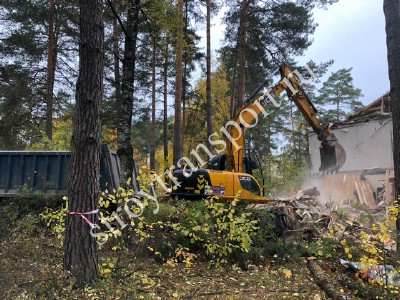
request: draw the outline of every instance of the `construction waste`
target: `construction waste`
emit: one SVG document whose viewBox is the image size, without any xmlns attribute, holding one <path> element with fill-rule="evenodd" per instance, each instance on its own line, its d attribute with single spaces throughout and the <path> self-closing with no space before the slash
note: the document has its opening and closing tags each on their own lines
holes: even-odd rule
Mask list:
<svg viewBox="0 0 400 300">
<path fill-rule="evenodd" d="M 262 210 L 269 210 L 275 214 L 278 218 L 284 232 L 282 236 L 286 241 L 290 241 L 292 237 L 302 233 L 303 239 L 316 240 L 324 236 L 328 232 L 334 230 L 337 237 L 339 237 L 338 241 L 347 237 L 358 240 L 361 235 L 365 234 L 373 241 L 375 234 L 372 229 L 375 225 L 372 224 L 384 223 L 389 217 L 389 204 L 384 201 L 371 206 L 361 205 L 357 203 L 342 204 L 339 206 L 335 204 L 331 203 L 322 204 L 317 198 L 321 195 L 316 187 L 305 190 L 300 190 L 297 194 L 292 197 L 285 197 L 272 199 L 268 204 L 257 204 L 248 206 L 249 209 Z M 363 273 L 363 279 L 368 279 L 372 281 L 381 281 L 391 285 L 400 286 L 399 271 L 396 271 L 392 265 L 387 264 L 366 266 L 356 262 L 340 259 L 340 264 L 353 271 L 358 274 Z M 387 237 L 382 248 L 387 254 L 396 252 L 396 241 Z M 391 230 L 396 228 L 395 221 L 390 221 Z M 309 260 L 318 259 L 315 257 L 310 257 Z"/>
<path fill-rule="evenodd" d="M 281 197 L 272 199 L 266 204 L 256 204 L 248 205 L 249 209 L 261 210 L 264 209 L 270 210 L 282 219 L 281 223 L 285 230 L 286 236 L 290 236 L 290 232 L 307 232 L 308 236 L 313 237 L 319 237 L 327 230 L 331 230 L 335 224 L 339 226 L 343 232 L 369 231 L 374 222 L 382 222 L 388 218 L 388 210 L 389 204 L 383 201 L 371 207 L 357 203 L 342 204 L 339 206 L 334 203 L 328 203 L 322 204 L 319 200 L 320 193 L 316 187 L 304 190 L 301 190 L 295 195 L 291 197 Z M 394 250 L 395 246 L 394 242 L 389 247 Z M 390 225 L 395 229 L 395 221 Z"/>
</svg>

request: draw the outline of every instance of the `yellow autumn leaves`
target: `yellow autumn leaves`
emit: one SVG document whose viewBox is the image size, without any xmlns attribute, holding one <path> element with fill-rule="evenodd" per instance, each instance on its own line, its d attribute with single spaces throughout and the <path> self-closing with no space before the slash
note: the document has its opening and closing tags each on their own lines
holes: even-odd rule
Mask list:
<svg viewBox="0 0 400 300">
<path fill-rule="evenodd" d="M 287 270 L 286 268 L 282 270 L 282 272 L 284 275 L 286 279 L 290 279 L 292 276 L 292 271 L 288 269 Z"/>
</svg>

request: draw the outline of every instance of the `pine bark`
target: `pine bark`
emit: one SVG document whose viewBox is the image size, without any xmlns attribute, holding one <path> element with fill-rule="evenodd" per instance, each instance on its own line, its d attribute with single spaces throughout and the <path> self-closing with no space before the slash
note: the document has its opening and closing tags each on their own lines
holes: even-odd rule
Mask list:
<svg viewBox="0 0 400 300">
<path fill-rule="evenodd" d="M 155 170 L 155 162 L 156 140 L 156 88 L 156 39 L 154 35 L 153 39 L 152 52 L 152 116 L 151 120 L 152 124 L 151 137 L 150 160 L 150 168 L 151 170 Z"/>
<path fill-rule="evenodd" d="M 120 112 L 120 105 L 117 104 L 121 102 L 121 81 L 120 68 L 119 47 L 119 36 L 118 21 L 116 17 L 113 20 L 113 42 L 114 64 L 114 84 L 115 92 L 116 106 L 117 118 L 119 118 Z"/>
<path fill-rule="evenodd" d="M 189 56 L 188 52 L 182 44 L 182 56 L 183 62 L 182 85 L 182 127 L 181 132 L 182 140 L 181 145 L 182 143 L 182 152 L 183 150 L 183 146 L 185 142 L 185 138 L 186 110 L 186 100 L 187 83 L 188 85 L 187 78 L 187 69 Z M 183 27 L 184 25 L 183 34 L 183 39 L 185 43 L 189 43 L 188 32 L 188 28 L 189 24 L 188 19 L 188 0 L 183 0 L 184 4 L 184 9 L 185 11 L 183 15 Z"/>
<path fill-rule="evenodd" d="M 72 158 L 68 182 L 69 212 L 87 212 L 97 208 L 99 196 L 100 154 L 100 103 L 103 97 L 104 43 L 103 8 L 102 0 L 79 0 L 80 16 L 79 22 L 80 30 L 79 53 L 80 60 L 78 81 L 76 87 L 76 110 L 74 120 L 74 130 L 72 140 Z M 66 224 L 65 249 L 63 266 L 65 270 L 69 270 L 76 279 L 78 286 L 82 288 L 86 284 L 91 284 L 99 279 L 98 259 L 95 239 L 91 235 L 89 226 L 79 215 L 68 215 Z M 90 221 L 95 222 L 96 215 L 92 214 L 87 216 Z"/>
<path fill-rule="evenodd" d="M 239 103 L 243 102 L 245 99 L 246 72 L 246 59 L 247 37 L 247 21 L 249 4 L 249 0 L 243 0 L 242 7 L 240 22 L 239 33 L 239 39 L 238 60 L 239 68 L 238 66 L 239 84 L 239 93 L 238 98 Z"/>
<path fill-rule="evenodd" d="M 47 138 L 52 141 L 53 131 L 53 99 L 55 75 L 56 66 L 57 58 L 57 45 L 56 22 L 56 7 L 55 0 L 49 0 L 49 12 L 48 35 L 48 45 L 47 68 L 47 78 L 46 87 L 47 85 L 46 94 L 46 126 L 45 130 Z"/>
<path fill-rule="evenodd" d="M 400 0 L 384 0 L 383 8 L 385 16 L 386 28 L 387 55 L 389 72 L 391 105 L 392 109 L 393 131 L 393 157 L 394 165 L 396 200 L 400 194 Z M 400 220 L 398 215 L 397 222 L 397 245 L 400 245 Z M 397 253 L 400 258 L 400 247 L 398 247 Z"/>
<path fill-rule="evenodd" d="M 207 60 L 206 65 L 206 101 L 207 123 L 207 141 L 213 132 L 212 121 L 212 110 L 211 87 L 211 39 L 210 35 L 211 19 L 211 0 L 207 0 L 207 14 L 206 37 L 207 41 L 206 60 Z M 208 141 L 208 147 L 211 151 L 212 148 L 211 144 Z"/>
<path fill-rule="evenodd" d="M 120 182 L 124 185 L 126 184 L 129 178 L 132 178 L 133 162 L 133 150 L 131 133 L 132 129 L 132 120 L 134 101 L 133 93 L 134 93 L 135 66 L 136 60 L 136 47 L 139 21 L 138 19 L 140 7 L 140 0 L 130 0 L 128 3 L 127 23 L 125 30 L 125 39 L 121 86 L 121 101 L 118 105 L 119 107 L 119 115 L 117 131 L 118 148 L 117 153 L 120 159 L 121 169 Z"/>
<path fill-rule="evenodd" d="M 184 3 L 183 0 L 178 0 L 178 15 L 177 20 L 178 28 L 176 38 L 176 69 L 175 92 L 175 112 L 174 135 L 173 160 L 174 165 L 177 165 L 178 160 L 183 156 L 183 149 L 182 126 L 182 106 L 183 87 L 182 80 L 183 82 L 182 69 L 183 45 L 183 7 Z"/>
<path fill-rule="evenodd" d="M 336 280 L 326 274 L 316 261 L 311 261 L 311 260 L 307 262 L 308 267 L 315 279 L 317 284 L 322 288 L 331 299 L 336 300 L 343 299 L 342 294 L 341 296 L 340 290 L 341 286 L 336 282 Z"/>
<path fill-rule="evenodd" d="M 168 65 L 169 45 L 169 40 L 167 37 L 165 48 L 164 68 L 163 72 L 164 86 L 164 98 L 163 105 L 164 103 L 163 120 L 163 126 L 164 130 L 163 135 L 164 160 L 168 162 L 168 157 L 169 153 L 168 148 Z"/>
</svg>

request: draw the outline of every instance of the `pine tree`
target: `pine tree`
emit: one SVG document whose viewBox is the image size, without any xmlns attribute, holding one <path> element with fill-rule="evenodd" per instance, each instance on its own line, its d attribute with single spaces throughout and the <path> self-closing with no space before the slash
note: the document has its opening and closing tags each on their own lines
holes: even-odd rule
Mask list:
<svg viewBox="0 0 400 300">
<path fill-rule="evenodd" d="M 235 87 L 232 92 L 237 105 L 240 102 L 262 82 L 283 62 L 291 66 L 294 56 L 301 55 L 310 44 L 309 35 L 313 33 L 315 28 L 312 17 L 312 9 L 316 6 L 325 6 L 337 0 L 320 1 L 316 0 L 292 1 L 279 0 L 275 1 L 260 1 L 237 0 L 227 2 L 228 9 L 224 19 L 226 25 L 224 41 L 225 45 L 220 51 L 230 77 L 231 85 Z"/>
<path fill-rule="evenodd" d="M 188 102 L 187 113 L 187 118 L 184 125 L 187 133 L 187 142 L 185 142 L 184 153 L 187 154 L 199 144 L 201 143 L 207 145 L 209 135 L 207 126 L 206 125 L 208 121 L 207 114 L 203 114 L 207 109 L 207 79 L 200 79 L 194 88 L 194 93 Z M 228 95 L 229 89 L 229 85 L 227 79 L 227 75 L 222 65 L 220 65 L 215 72 L 211 72 L 211 84 L 212 88 L 211 93 L 211 98 L 216 100 L 212 102 L 211 110 L 214 112 L 212 120 L 212 126 L 216 132 L 229 120 L 230 116 L 229 106 L 230 100 Z"/>
<path fill-rule="evenodd" d="M 163 53 L 164 54 L 163 65 L 163 85 L 164 83 L 163 92 L 163 160 L 167 162 L 168 160 L 169 155 L 168 146 L 168 68 L 169 64 L 168 60 L 169 56 L 169 47 L 168 42 L 168 38 L 164 46 L 165 49 Z"/>
<path fill-rule="evenodd" d="M 175 166 L 179 160 L 183 155 L 183 142 L 182 127 L 183 123 L 182 118 L 182 106 L 183 88 L 183 68 L 182 64 L 183 52 L 183 45 L 184 41 L 183 30 L 184 20 L 183 22 L 184 13 L 183 15 L 184 0 L 178 0 L 177 26 L 176 47 L 176 68 L 175 91 L 175 112 L 174 135 L 173 162 Z"/>
<path fill-rule="evenodd" d="M 338 122 L 344 120 L 349 115 L 361 109 L 363 105 L 358 99 L 362 96 L 361 90 L 354 87 L 351 72 L 352 68 L 344 68 L 332 73 L 328 79 L 323 84 L 319 92 L 318 100 L 326 106 L 330 105 L 334 107 L 328 108 L 324 117 L 325 120 L 329 122 Z"/>
<path fill-rule="evenodd" d="M 68 207 L 71 212 L 83 213 L 93 211 L 98 207 L 100 168 L 100 105 L 103 95 L 104 52 L 103 53 L 104 39 L 103 6 L 101 0 L 80 0 L 80 34 L 79 47 L 80 65 L 76 96 L 76 111 L 74 121 L 74 132 L 72 140 L 72 159 L 68 182 L 68 194 L 69 200 Z M 69 214 L 67 218 L 65 240 L 64 269 L 70 271 L 77 280 L 78 285 L 81 289 L 87 284 L 91 284 L 99 279 L 98 259 L 95 239 L 91 235 L 91 229 L 79 215 Z M 90 221 L 94 223 L 96 214 L 91 214 L 87 216 Z"/>
<path fill-rule="evenodd" d="M 392 109 L 393 129 L 393 157 L 395 177 L 395 181 L 396 199 L 392 199 L 394 200 L 398 199 L 400 192 L 400 114 L 400 52 L 400 0 L 384 0 L 383 8 L 386 22 L 386 33 L 387 53 L 389 72 L 391 105 Z M 398 246 L 400 243 L 400 219 L 397 215 L 396 227 L 397 225 L 397 234 L 396 239 Z M 397 247 L 397 257 L 400 257 L 400 251 Z"/>
<path fill-rule="evenodd" d="M 8 148 L 17 146 L 21 147 L 31 144 L 46 134 L 51 139 L 52 135 L 53 115 L 57 107 L 64 106 L 63 99 L 65 94 L 73 95 L 73 81 L 76 76 L 76 71 L 70 66 L 77 62 L 76 42 L 77 32 L 77 21 L 78 17 L 76 4 L 74 0 L 46 1 L 17 1 L 5 0 L 0 2 L 0 8 L 2 12 L 3 24 L 0 36 L 2 43 L 0 50 L 0 60 L 3 68 L 0 72 L 0 80 L 10 87 L 14 87 L 15 95 L 9 94 L 10 90 L 4 89 L 5 95 L 0 89 L 0 106 L 6 107 L 7 97 L 18 97 L 21 89 L 14 85 L 18 82 L 30 89 L 30 97 L 21 97 L 18 102 L 24 107 L 30 111 L 30 117 L 26 119 L 21 117 L 11 130 L 8 122 L 3 122 L 4 130 L 17 132 L 18 138 L 13 141 L 18 144 L 7 144 Z M 9 74 L 4 70 L 14 70 Z M 11 79 L 14 75 L 20 78 Z M 20 79 L 26 80 L 23 84 Z M 10 115 L 12 112 L 4 112 Z M 19 117 L 15 113 L 13 117 Z"/>
<path fill-rule="evenodd" d="M 224 41 L 225 45 L 220 52 L 227 69 L 231 86 L 231 110 L 240 103 L 275 71 L 282 62 L 293 67 L 294 57 L 302 54 L 305 49 L 311 44 L 309 37 L 314 31 L 316 26 L 313 22 L 312 15 L 313 8 L 317 6 L 325 6 L 337 1 L 287 1 L 283 0 L 273 1 L 257 1 L 238 0 L 227 3 L 229 8 L 224 19 L 226 25 Z M 257 126 L 248 131 L 247 136 L 251 145 L 260 152 L 261 157 L 266 156 L 271 158 L 274 150 L 279 149 L 282 143 L 276 134 L 285 130 L 288 117 L 281 113 L 286 110 L 277 108 L 267 117 L 260 116 Z M 270 84 L 273 85 L 272 78 Z"/>
<path fill-rule="evenodd" d="M 125 36 L 124 54 L 123 61 L 123 69 L 121 81 L 121 96 L 120 103 L 116 103 L 119 111 L 117 132 L 118 140 L 118 153 L 121 163 L 121 182 L 125 185 L 131 177 L 132 179 L 133 162 L 132 129 L 132 118 L 134 103 L 134 86 L 136 66 L 136 54 L 139 20 L 140 0 L 131 0 L 127 2 L 128 7 L 126 24 L 124 32 Z"/>
<path fill-rule="evenodd" d="M 212 123 L 212 113 L 211 84 L 211 29 L 211 0 L 206 0 L 206 9 L 207 13 L 206 18 L 206 42 L 207 46 L 206 53 L 206 100 L 207 106 L 206 104 L 207 124 L 207 136 L 211 136 L 213 130 Z M 208 143 L 209 150 L 211 150 L 211 145 L 212 144 Z"/>
</svg>

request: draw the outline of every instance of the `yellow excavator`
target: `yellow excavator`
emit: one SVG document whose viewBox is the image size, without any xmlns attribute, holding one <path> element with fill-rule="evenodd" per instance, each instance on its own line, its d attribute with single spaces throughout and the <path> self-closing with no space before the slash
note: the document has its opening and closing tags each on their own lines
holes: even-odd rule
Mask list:
<svg viewBox="0 0 400 300">
<path fill-rule="evenodd" d="M 252 175 L 252 170 L 259 168 L 259 163 L 249 156 L 249 152 L 244 149 L 246 129 L 254 126 L 260 114 L 267 114 L 265 109 L 272 106 L 279 106 L 275 99 L 285 90 L 290 100 L 294 102 L 297 107 L 317 135 L 318 139 L 321 143 L 320 148 L 321 163 L 320 172 L 325 173 L 335 173 L 340 169 L 346 160 L 346 156 L 343 148 L 338 142 L 328 125 L 319 121 L 316 116 L 317 110 L 300 85 L 296 74 L 287 65 L 281 65 L 279 69 L 281 78 L 271 89 L 265 89 L 266 82 L 259 87 L 242 103 L 236 108 L 233 119 L 228 123 L 227 130 L 229 137 L 226 141 L 225 154 L 212 156 L 205 169 L 192 168 L 189 173 L 186 169 L 177 169 L 173 174 L 175 180 L 171 183 L 173 187 L 171 196 L 187 199 L 197 199 L 216 196 L 224 200 L 231 200 L 235 198 L 245 201 L 262 203 L 268 201 L 264 194 L 264 190 Z M 264 88 L 264 92 L 259 93 Z M 179 182 L 179 185 L 173 184 Z"/>
</svg>

